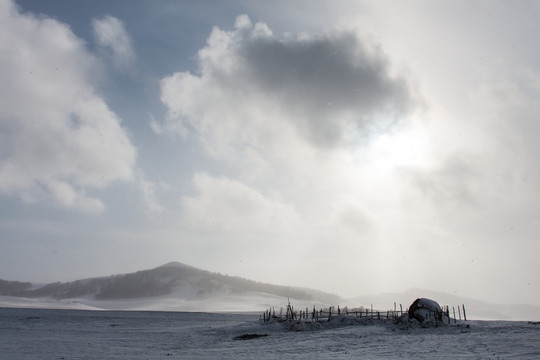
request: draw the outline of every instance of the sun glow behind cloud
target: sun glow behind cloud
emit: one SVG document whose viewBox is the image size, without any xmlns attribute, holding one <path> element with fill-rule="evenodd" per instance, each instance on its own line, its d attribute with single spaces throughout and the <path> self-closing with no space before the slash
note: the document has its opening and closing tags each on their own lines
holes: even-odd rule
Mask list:
<svg viewBox="0 0 540 360">
<path fill-rule="evenodd" d="M 397 169 L 407 167 L 427 167 L 431 165 L 433 160 L 429 140 L 429 135 L 426 130 L 418 126 L 388 132 L 375 137 L 371 142 L 367 150 L 367 155 L 368 167 L 378 174 L 390 176 Z"/>
</svg>

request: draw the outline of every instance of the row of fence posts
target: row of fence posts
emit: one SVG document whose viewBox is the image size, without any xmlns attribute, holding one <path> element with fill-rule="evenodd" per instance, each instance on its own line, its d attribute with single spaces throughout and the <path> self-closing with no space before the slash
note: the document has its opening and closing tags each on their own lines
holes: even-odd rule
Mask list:
<svg viewBox="0 0 540 360">
<path fill-rule="evenodd" d="M 445 305 L 444 307 L 443 305 L 443 313 L 447 316 L 449 325 L 452 319 L 453 319 L 455 324 L 457 322 L 458 318 L 456 318 L 455 306 L 452 306 L 452 311 L 453 315 L 451 318 L 450 315 L 449 306 Z M 462 312 L 463 314 L 463 320 L 467 322 L 466 312 L 464 304 L 461 304 L 463 305 L 457 307 L 458 311 L 458 315 L 460 322 L 462 319 Z"/>
<path fill-rule="evenodd" d="M 402 304 L 399 304 L 399 312 L 397 309 L 397 304 L 394 302 L 394 310 L 384 311 L 373 310 L 372 304 L 370 309 L 362 307 L 350 310 L 346 307 L 342 310 L 339 305 L 337 308 L 330 306 L 326 311 L 322 309 L 318 310 L 314 306 L 310 312 L 306 306 L 305 310 L 295 311 L 289 300 L 285 310 L 285 316 L 283 316 L 283 308 L 280 308 L 279 316 L 276 316 L 275 308 L 268 309 L 263 313 L 262 318 L 264 322 L 268 322 L 273 318 L 280 319 L 288 321 L 293 320 L 309 320 L 317 322 L 326 320 L 329 321 L 335 315 L 341 315 L 342 313 L 348 316 L 353 315 L 358 318 L 381 319 L 390 319 L 397 320 L 404 313 Z M 463 319 L 467 322 L 465 307 L 466 306 L 462 305 L 457 307 L 459 320 L 461 321 L 463 312 Z M 452 318 L 450 317 L 449 306 L 443 306 L 443 312 L 448 319 L 449 324 Z M 453 318 L 455 324 L 457 321 L 455 307 L 452 305 Z M 404 312 L 408 312 L 407 308 Z"/>
<path fill-rule="evenodd" d="M 462 304 L 460 308 L 460 306 L 456 307 L 458 308 L 458 314 L 460 322 L 462 320 L 461 311 L 463 312 L 463 318 L 466 322 L 467 321 L 466 312 L 464 304 Z M 453 313 L 454 323 L 456 320 L 455 307 L 453 306 Z M 446 306 L 447 310 L 447 315 L 449 318 L 449 310 L 448 306 Z"/>
<path fill-rule="evenodd" d="M 452 318 L 454 321 L 454 323 L 457 323 L 457 320 L 455 312 L 455 308 L 454 306 L 452 307 L 453 313 L 453 319 L 450 315 L 449 306 L 445 305 L 442 309 L 442 314 L 446 316 L 448 324 L 451 324 Z M 458 316 L 460 321 L 462 320 L 461 313 L 462 310 L 463 312 L 463 320 L 467 322 L 465 307 L 463 303 L 462 305 L 457 307 L 458 309 Z M 438 322 L 443 318 L 439 319 L 439 313 L 437 312 L 430 312 L 431 315 L 435 321 L 435 326 L 439 326 Z"/>
</svg>

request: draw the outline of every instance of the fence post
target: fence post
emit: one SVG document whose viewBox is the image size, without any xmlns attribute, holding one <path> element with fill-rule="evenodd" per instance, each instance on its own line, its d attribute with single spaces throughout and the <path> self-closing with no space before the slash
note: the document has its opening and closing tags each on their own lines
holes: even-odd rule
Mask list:
<svg viewBox="0 0 540 360">
<path fill-rule="evenodd" d="M 461 311 L 459 306 L 458 305 L 458 311 L 459 319 L 461 322 Z"/>
<path fill-rule="evenodd" d="M 462 306 L 463 308 L 463 312 L 464 320 L 467 321 L 465 309 L 464 303 Z"/>
</svg>

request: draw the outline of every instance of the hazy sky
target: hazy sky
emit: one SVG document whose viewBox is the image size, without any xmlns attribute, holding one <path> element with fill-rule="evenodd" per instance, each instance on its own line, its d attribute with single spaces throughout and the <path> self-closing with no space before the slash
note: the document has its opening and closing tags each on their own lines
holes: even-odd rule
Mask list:
<svg viewBox="0 0 540 360">
<path fill-rule="evenodd" d="M 305 286 L 349 296 L 398 291 L 419 287 L 501 302 L 526 302 L 540 305 L 540 140 L 540 1 L 142 1 L 0 0 L 0 278 L 38 282 L 61 281 L 135 271 L 177 261 L 213 271 L 279 284 Z"/>
</svg>

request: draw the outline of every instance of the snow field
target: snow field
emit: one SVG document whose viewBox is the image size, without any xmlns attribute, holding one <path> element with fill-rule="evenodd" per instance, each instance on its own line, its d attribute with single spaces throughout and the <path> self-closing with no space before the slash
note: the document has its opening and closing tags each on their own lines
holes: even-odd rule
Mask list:
<svg viewBox="0 0 540 360">
<path fill-rule="evenodd" d="M 262 323 L 256 314 L 228 314 L 204 313 L 59 310 L 0 308 L 0 354 L 2 359 L 179 359 L 392 359 L 400 358 L 431 359 L 536 359 L 540 357 L 540 325 L 525 322 L 469 321 L 470 327 L 460 326 L 446 326 L 435 328 L 412 327 L 395 325 L 390 321 L 353 322 L 339 319 L 329 323 L 316 325 L 302 324 L 295 326 L 278 322 Z M 233 340 L 241 334 L 267 334 L 268 336 L 247 340 Z"/>
</svg>

